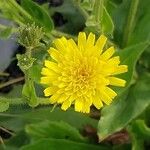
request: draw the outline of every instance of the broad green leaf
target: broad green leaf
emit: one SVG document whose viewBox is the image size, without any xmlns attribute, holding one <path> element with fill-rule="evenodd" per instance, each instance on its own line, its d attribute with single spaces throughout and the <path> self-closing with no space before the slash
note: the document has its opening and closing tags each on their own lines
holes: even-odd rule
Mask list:
<svg viewBox="0 0 150 150">
<path fill-rule="evenodd" d="M 150 137 L 150 128 L 145 124 L 144 120 L 135 120 L 128 128 L 128 130 L 131 136 L 132 142 L 132 150 L 144 150 L 144 143 L 145 141 L 149 141 Z"/>
<path fill-rule="evenodd" d="M 136 25 L 136 26 L 133 33 L 132 34 L 130 39 L 129 44 L 132 44 L 145 41 L 148 40 L 146 41 L 150 41 L 150 29 L 149 31 L 150 23 L 150 12 L 146 14 L 142 17 L 141 18 Z M 142 27 L 142 31 L 141 29 Z"/>
<path fill-rule="evenodd" d="M 42 7 L 31 0 L 22 0 L 21 2 L 21 6 L 30 14 L 33 20 L 34 21 L 39 25 L 45 29 L 46 31 L 50 32 L 53 28 L 53 22 L 51 18 L 48 14 Z"/>
<path fill-rule="evenodd" d="M 126 118 L 122 117 L 120 111 L 123 113 L 124 116 L 123 108 L 127 109 L 129 107 L 127 107 L 129 104 L 131 110 L 133 109 L 132 107 L 134 107 L 134 103 L 133 102 L 133 106 L 130 104 L 129 98 L 125 99 L 125 93 L 127 89 L 131 84 L 131 83 L 133 76 L 133 71 L 134 73 L 136 63 L 140 55 L 144 50 L 147 47 L 148 43 L 141 43 L 143 44 L 138 44 L 134 46 L 132 46 L 121 51 L 121 49 L 117 55 L 119 55 L 121 59 L 121 63 L 124 64 L 128 65 L 128 72 L 120 76 L 119 76 L 127 81 L 126 88 L 118 89 L 118 96 L 111 105 L 107 106 L 108 107 L 103 108 L 102 113 L 102 117 L 99 122 L 98 128 L 98 132 L 100 139 L 104 139 L 105 138 L 109 135 L 119 130 L 124 127 L 127 123 L 136 116 L 139 115 L 140 111 L 135 112 L 135 114 L 128 115 L 129 118 Z M 145 105 L 143 105 L 144 107 L 141 107 L 141 112 L 144 108 L 145 109 Z M 110 123 L 112 122 L 116 123 L 114 126 Z M 127 115 L 129 111 L 127 111 Z M 127 119 L 131 119 L 129 120 Z"/>
<path fill-rule="evenodd" d="M 135 44 L 140 42 L 149 41 L 150 39 L 150 33 L 149 29 L 150 23 L 150 8 L 149 10 L 150 1 L 146 0 L 140 1 L 142 0 L 139 0 L 137 12 L 134 13 L 136 14 L 132 14 L 130 15 L 135 15 L 131 29 L 129 38 L 126 40 L 128 40 L 127 45 L 130 45 Z M 132 0 L 123 0 L 121 4 L 120 2 L 120 6 L 119 4 L 114 11 L 111 15 L 112 15 L 113 21 L 115 25 L 114 40 L 118 43 L 116 44 L 121 45 L 123 38 L 124 34 L 125 34 L 124 32 L 126 29 L 128 25 L 127 23 L 129 12 L 131 1 Z"/>
<path fill-rule="evenodd" d="M 117 89 L 118 93 L 118 95 L 119 95 L 127 89 L 132 83 L 133 76 L 135 69 L 136 64 L 139 58 L 142 53 L 147 47 L 149 44 L 150 43 L 146 42 L 144 43 L 143 43 L 131 46 L 126 48 L 122 50 L 118 50 L 120 51 L 116 52 L 116 55 L 119 55 L 120 57 L 121 64 L 129 66 L 128 67 L 128 72 L 120 75 L 118 77 L 122 78 L 122 79 L 126 80 L 126 87 L 124 88 L 114 88 Z"/>
<path fill-rule="evenodd" d="M 31 124 L 27 125 L 25 129 L 26 129 L 26 131 L 30 136 L 32 140 L 37 141 L 38 139 L 45 138 L 64 139 L 68 139 L 68 140 L 84 142 L 85 140 L 80 134 L 78 130 L 72 126 L 67 123 L 66 123 L 62 121 L 57 122 L 55 121 L 56 122 L 49 121 L 45 121 L 37 124 Z"/>
<path fill-rule="evenodd" d="M 1 98 L 0 101 L 0 112 L 2 112 L 6 111 L 9 107 L 9 103 L 7 102 L 1 101 Z"/>
<path fill-rule="evenodd" d="M 59 108 L 55 108 L 55 109 L 52 113 L 51 111 L 53 107 L 53 106 L 50 105 L 47 107 L 38 108 L 34 109 L 26 105 L 17 105 L 9 108 L 9 110 L 5 113 L 0 113 L 0 121 L 2 126 L 4 126 L 9 129 L 14 131 L 17 132 L 23 129 L 27 123 L 37 123 L 45 121 L 43 120 L 58 121 L 62 121 L 66 122 L 75 127 L 78 128 L 82 129 L 84 127 L 82 126 L 90 125 L 96 128 L 98 121 L 89 117 L 88 115 L 83 114 L 75 112 L 72 108 L 68 111 L 63 111 Z"/>
<path fill-rule="evenodd" d="M 106 150 L 110 149 L 111 150 L 111 147 L 107 146 L 109 147 L 98 145 L 94 145 L 82 143 L 79 143 L 67 140 L 59 139 L 44 139 L 37 141 L 37 142 L 30 145 L 25 146 L 20 149 L 23 150 L 49 150 L 47 149 L 54 150 L 68 150 L 66 149 L 73 150 L 92 150 L 90 149 L 95 150 Z"/>
<path fill-rule="evenodd" d="M 111 134 L 122 129 L 123 128 L 129 123 L 143 112 L 150 104 L 150 74 L 145 74 L 147 75 L 143 75 L 133 87 L 131 87 L 126 99 L 123 94 L 122 96 L 121 94 L 120 99 L 116 100 L 113 104 L 109 106 L 104 108 L 102 111 L 102 116 L 99 122 L 98 127 L 98 133 L 100 140 L 102 140 Z"/>
<path fill-rule="evenodd" d="M 141 1 L 139 0 L 139 4 L 137 12 L 137 16 L 135 22 L 135 27 L 132 33 L 130 38 L 129 39 L 129 43 L 127 44 L 132 44 L 145 41 L 150 41 L 150 32 L 149 28 L 150 24 L 150 10 L 149 8 L 150 2 L 149 0 L 145 0 Z"/>
<path fill-rule="evenodd" d="M 132 1 L 129 0 L 123 0 L 121 4 L 116 7 L 116 10 L 115 8 L 112 14 L 111 14 L 115 28 L 114 29 L 114 40 L 117 44 L 117 45 L 121 46 L 123 37 L 123 34 L 125 27 L 127 15 L 129 11 L 130 2 Z"/>
</svg>

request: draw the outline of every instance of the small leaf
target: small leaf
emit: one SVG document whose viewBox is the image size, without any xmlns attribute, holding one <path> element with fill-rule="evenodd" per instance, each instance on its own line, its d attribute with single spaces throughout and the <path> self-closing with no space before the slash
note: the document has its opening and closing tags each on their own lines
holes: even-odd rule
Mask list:
<svg viewBox="0 0 150 150">
<path fill-rule="evenodd" d="M 53 112 L 50 112 L 53 106 L 43 107 L 39 107 L 35 109 L 22 105 L 15 105 L 15 107 L 9 109 L 9 112 L 10 116 L 7 114 L 6 118 L 0 115 L 1 125 L 16 132 L 24 129 L 25 125 L 30 124 L 42 122 L 45 120 L 56 121 L 63 121 L 79 129 L 81 129 L 88 124 L 95 128 L 96 128 L 98 121 L 84 114 L 78 113 L 71 109 L 65 112 L 61 110 L 61 109 L 57 107 Z M 15 116 L 13 118 L 13 120 L 11 116 Z"/>
<path fill-rule="evenodd" d="M 27 145 L 21 148 L 21 150 L 48 150 L 48 149 L 53 150 L 69 150 L 67 149 L 72 150 L 92 150 L 90 149 L 95 150 L 107 150 L 111 148 L 112 147 L 107 146 L 106 148 L 106 146 L 96 145 L 81 143 L 71 141 L 62 139 L 42 139 L 38 141 L 37 142 L 30 145 Z"/>
<path fill-rule="evenodd" d="M 34 141 L 38 141 L 36 140 L 43 138 L 47 138 L 64 139 L 68 139 L 68 140 L 84 142 L 85 140 L 86 139 L 82 137 L 77 129 L 73 127 L 67 123 L 61 121 L 61 122 L 44 121 L 44 122 L 36 124 L 31 124 L 26 126 L 26 131 Z"/>
<path fill-rule="evenodd" d="M 0 101 L 0 112 L 2 112 L 6 111 L 9 107 L 9 103 L 7 102 Z"/>
<path fill-rule="evenodd" d="M 30 0 L 22 0 L 21 2 L 21 6 L 30 14 L 33 20 L 34 21 L 40 26 L 44 28 L 45 30 L 50 32 L 53 28 L 53 22 L 51 18 L 45 10 L 40 6 L 34 2 Z"/>
</svg>

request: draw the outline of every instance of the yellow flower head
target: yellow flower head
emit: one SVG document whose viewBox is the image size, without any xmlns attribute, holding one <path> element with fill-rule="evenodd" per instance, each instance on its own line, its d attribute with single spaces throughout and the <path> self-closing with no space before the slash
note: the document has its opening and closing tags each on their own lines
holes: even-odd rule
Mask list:
<svg viewBox="0 0 150 150">
<path fill-rule="evenodd" d="M 44 91 L 45 96 L 50 96 L 50 104 L 62 104 L 61 108 L 66 111 L 73 103 L 76 111 L 86 113 L 90 113 L 90 108 L 93 104 L 98 110 L 105 104 L 109 105 L 117 94 L 110 88 L 110 85 L 115 86 L 125 86 L 126 81 L 113 76 L 126 72 L 127 72 L 127 65 L 119 65 L 120 63 L 119 56 L 112 57 L 115 51 L 113 46 L 107 49 L 108 50 L 103 50 L 105 44 L 107 39 L 104 35 L 100 36 L 96 42 L 95 39 L 95 35 L 91 32 L 87 38 L 85 32 L 80 32 L 78 38 L 78 44 L 76 44 L 72 38 L 68 40 L 64 37 L 54 40 L 55 48 L 51 47 L 48 51 L 53 60 L 45 60 L 45 66 L 42 70 L 41 74 L 44 76 L 41 79 L 41 83 L 48 86 Z"/>
</svg>

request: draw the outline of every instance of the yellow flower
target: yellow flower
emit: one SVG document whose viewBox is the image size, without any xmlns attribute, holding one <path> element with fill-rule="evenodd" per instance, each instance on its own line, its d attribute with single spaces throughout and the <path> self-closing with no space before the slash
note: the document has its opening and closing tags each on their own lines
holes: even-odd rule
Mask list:
<svg viewBox="0 0 150 150">
<path fill-rule="evenodd" d="M 48 86 L 44 91 L 45 96 L 50 96 L 50 104 L 62 104 L 61 108 L 66 111 L 73 103 L 76 111 L 86 113 L 90 113 L 90 108 L 93 104 L 98 110 L 105 104 L 109 105 L 117 94 L 109 86 L 125 86 L 126 81 L 113 76 L 126 72 L 127 72 L 127 65 L 119 65 L 120 63 L 119 56 L 112 57 L 115 51 L 113 46 L 107 49 L 108 50 L 103 50 L 105 44 L 107 39 L 104 35 L 100 36 L 96 42 L 95 39 L 95 35 L 91 32 L 87 38 L 85 32 L 80 32 L 78 38 L 78 44 L 76 44 L 72 38 L 68 40 L 64 37 L 55 40 L 54 42 L 55 48 L 51 47 L 48 51 L 52 59 L 50 61 L 45 59 L 45 66 L 42 70 L 41 74 L 44 76 L 41 79 L 41 83 Z"/>
</svg>

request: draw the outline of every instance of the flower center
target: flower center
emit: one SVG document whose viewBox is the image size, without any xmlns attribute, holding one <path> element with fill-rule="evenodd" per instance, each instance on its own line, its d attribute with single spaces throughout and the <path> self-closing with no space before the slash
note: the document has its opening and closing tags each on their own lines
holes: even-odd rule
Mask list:
<svg viewBox="0 0 150 150">
<path fill-rule="evenodd" d="M 80 65 L 75 67 L 72 71 L 72 76 L 71 74 L 72 78 L 72 83 L 74 91 L 84 90 L 88 90 L 90 85 L 90 81 L 92 72 L 90 71 L 88 67 L 80 64 Z"/>
</svg>

